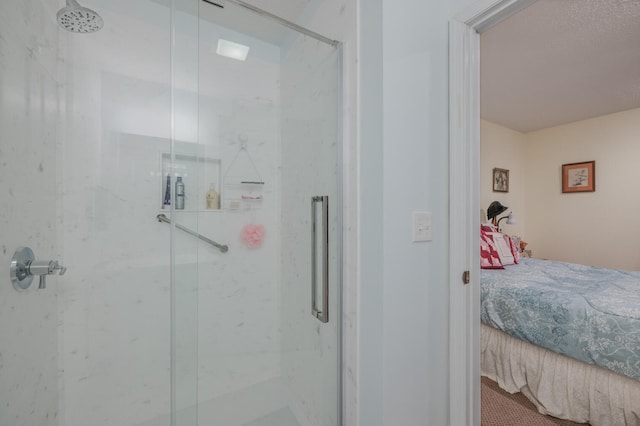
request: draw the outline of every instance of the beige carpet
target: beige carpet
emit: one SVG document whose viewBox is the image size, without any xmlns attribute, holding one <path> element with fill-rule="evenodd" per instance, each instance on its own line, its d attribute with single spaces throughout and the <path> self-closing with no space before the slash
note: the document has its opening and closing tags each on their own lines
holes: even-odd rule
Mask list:
<svg viewBox="0 0 640 426">
<path fill-rule="evenodd" d="M 584 425 L 543 415 L 537 412 L 535 407 L 523 394 L 519 393 L 512 395 L 500 389 L 496 383 L 483 376 L 481 382 L 481 426 L 553 426 L 560 425 L 565 426 Z"/>
</svg>

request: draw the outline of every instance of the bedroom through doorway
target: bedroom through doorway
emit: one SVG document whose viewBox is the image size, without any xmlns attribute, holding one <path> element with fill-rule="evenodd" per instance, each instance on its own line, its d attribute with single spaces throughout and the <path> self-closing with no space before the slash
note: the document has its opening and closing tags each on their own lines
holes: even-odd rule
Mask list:
<svg viewBox="0 0 640 426">
<path fill-rule="evenodd" d="M 524 164 L 509 164 L 509 150 L 499 143 L 496 151 L 488 151 L 481 141 L 488 134 L 491 143 L 504 134 L 494 137 L 496 128 L 525 135 L 543 129 L 602 115 L 608 112 L 561 117 L 553 107 L 559 107 L 563 113 L 572 112 L 562 101 L 563 89 L 569 88 L 571 80 L 580 80 L 586 72 L 567 69 L 567 64 L 552 62 L 554 49 L 562 48 L 565 56 L 576 54 L 578 47 L 569 44 L 572 37 L 554 35 L 550 28 L 574 25 L 574 33 L 600 37 L 598 43 L 591 43 L 592 48 L 601 48 L 602 40 L 608 39 L 603 32 L 608 25 L 624 26 L 615 20 L 623 2 L 595 2 L 589 7 L 578 8 L 574 1 L 554 2 L 550 0 L 524 1 L 478 2 L 451 22 L 450 111 L 451 233 L 451 400 L 467 400 L 466 409 L 463 413 L 452 408 L 451 413 L 452 424 L 480 425 L 480 343 L 480 290 L 477 228 L 486 219 L 485 212 L 491 201 L 498 200 L 518 217 L 517 224 L 501 224 L 505 232 L 521 236 L 523 240 L 536 239 L 526 235 L 542 233 L 527 230 L 533 216 L 541 216 L 548 221 L 553 217 L 552 213 L 541 214 L 524 199 L 523 188 L 530 188 L 537 180 L 524 175 Z M 491 179 L 494 167 L 509 170 L 509 192 L 493 191 Z M 534 83 L 537 77 L 564 76 L 560 88 L 551 86 L 542 89 Z M 578 100 L 581 107 L 594 107 L 595 103 L 575 95 L 564 94 L 564 98 Z M 511 120 L 496 123 L 501 103 L 506 106 Z M 541 240 L 532 246 L 534 256 L 545 257 L 545 249 Z M 529 111 L 519 123 L 515 113 L 527 106 L 536 108 L 539 113 Z M 459 278 L 466 269 L 471 272 L 470 285 L 462 285 Z M 551 102 L 548 93 L 542 108 L 539 99 L 545 96 L 545 89 L 561 99 Z M 546 39 L 525 32 L 536 28 L 536 20 Z M 487 101 L 486 97 L 490 90 L 500 92 L 501 88 L 503 94 Z M 545 113 L 560 121 L 543 123 Z M 544 15 L 545 8 L 554 7 L 552 14 Z M 486 46 L 485 39 L 490 39 L 495 46 Z M 510 59 L 503 56 L 508 53 L 519 55 Z M 528 45 L 532 40 L 539 42 L 538 46 Z M 620 44 L 608 50 L 622 49 Z M 494 80 L 484 81 L 488 74 Z M 580 150 L 576 150 L 575 156 L 580 158 Z M 528 76 L 523 70 L 535 72 Z M 591 71 L 596 66 L 585 66 Z M 597 15 L 608 11 L 610 15 Z M 512 128 L 523 125 L 518 131 Z M 521 34 L 513 33 L 515 27 Z M 579 250 L 571 250 L 576 256 Z M 588 96 L 584 91 L 577 94 Z"/>
</svg>

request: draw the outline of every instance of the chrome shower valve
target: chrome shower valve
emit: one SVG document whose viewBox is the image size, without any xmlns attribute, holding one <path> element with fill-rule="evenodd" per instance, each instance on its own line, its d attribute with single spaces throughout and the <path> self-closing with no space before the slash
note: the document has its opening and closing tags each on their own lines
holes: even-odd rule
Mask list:
<svg viewBox="0 0 640 426">
<path fill-rule="evenodd" d="M 21 247 L 16 250 L 13 257 L 10 268 L 10 275 L 13 286 L 17 290 L 26 290 L 31 284 L 35 275 L 39 276 L 39 289 L 44 289 L 46 286 L 46 275 L 64 275 L 67 268 L 59 264 L 59 262 L 54 260 L 46 261 L 36 261 L 33 251 L 28 247 Z"/>
</svg>

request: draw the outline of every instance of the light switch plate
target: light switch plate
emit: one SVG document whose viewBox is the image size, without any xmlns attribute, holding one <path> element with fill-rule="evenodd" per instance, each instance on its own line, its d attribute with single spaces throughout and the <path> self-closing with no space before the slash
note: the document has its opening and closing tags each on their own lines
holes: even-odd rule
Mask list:
<svg viewBox="0 0 640 426">
<path fill-rule="evenodd" d="M 412 232 L 412 242 L 432 241 L 432 213 L 427 211 L 413 211 Z"/>
</svg>

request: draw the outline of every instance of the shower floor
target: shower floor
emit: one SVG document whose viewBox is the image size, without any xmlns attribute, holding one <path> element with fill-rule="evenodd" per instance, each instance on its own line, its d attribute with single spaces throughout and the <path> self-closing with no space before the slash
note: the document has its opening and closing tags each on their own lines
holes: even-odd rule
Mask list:
<svg viewBox="0 0 640 426">
<path fill-rule="evenodd" d="M 264 416 L 260 418 L 245 424 L 244 426 L 301 426 L 290 409 L 286 407 Z"/>
<path fill-rule="evenodd" d="M 177 412 L 177 426 L 192 426 L 196 425 L 200 426 L 310 426 L 305 422 L 300 422 L 296 417 L 290 403 L 289 392 L 279 379 L 271 379 L 233 393 L 200 403 L 196 412 L 193 407 Z M 150 421 L 142 423 L 135 426 L 167 426 L 170 422 L 169 416 L 165 415 Z"/>
</svg>

